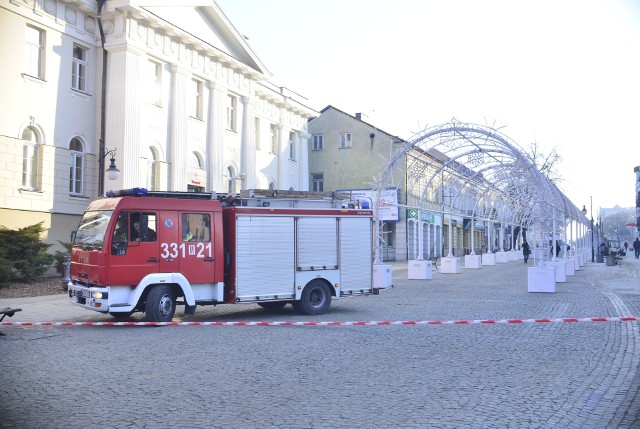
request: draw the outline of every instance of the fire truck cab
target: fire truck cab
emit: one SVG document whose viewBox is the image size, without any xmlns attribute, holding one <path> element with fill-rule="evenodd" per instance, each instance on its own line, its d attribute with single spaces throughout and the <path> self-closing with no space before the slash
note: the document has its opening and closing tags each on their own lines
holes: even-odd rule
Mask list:
<svg viewBox="0 0 640 429">
<path fill-rule="evenodd" d="M 279 309 L 290 303 L 302 314 L 315 315 L 325 312 L 333 299 L 374 293 L 372 285 L 373 214 L 371 210 L 343 208 L 337 195 L 297 192 L 245 191 L 239 196 L 219 196 L 214 193 L 150 192 L 137 188 L 118 192 L 90 203 L 79 225 L 73 245 L 68 293 L 73 304 L 120 318 L 144 311 L 146 321 L 165 322 L 173 319 L 177 305 L 185 305 L 185 314 L 193 314 L 198 305 L 254 303 L 269 309 Z"/>
</svg>

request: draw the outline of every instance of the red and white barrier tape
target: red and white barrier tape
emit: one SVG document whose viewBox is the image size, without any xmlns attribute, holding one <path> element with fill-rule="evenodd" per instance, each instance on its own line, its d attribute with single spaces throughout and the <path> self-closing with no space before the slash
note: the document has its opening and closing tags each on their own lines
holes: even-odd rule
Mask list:
<svg viewBox="0 0 640 429">
<path fill-rule="evenodd" d="M 248 322 L 199 322 L 195 321 L 189 322 L 82 322 L 1 322 L 0 326 L 369 326 L 392 325 L 462 325 L 485 324 L 521 324 L 544 323 L 569 323 L 592 322 L 627 322 L 640 321 L 640 317 L 631 316 L 627 317 L 602 317 L 580 318 L 553 318 L 531 319 L 508 319 L 450 320 L 446 321 L 440 320 L 429 321 L 419 320 L 397 321 L 329 321 L 325 322 L 309 321 L 270 321 Z"/>
</svg>

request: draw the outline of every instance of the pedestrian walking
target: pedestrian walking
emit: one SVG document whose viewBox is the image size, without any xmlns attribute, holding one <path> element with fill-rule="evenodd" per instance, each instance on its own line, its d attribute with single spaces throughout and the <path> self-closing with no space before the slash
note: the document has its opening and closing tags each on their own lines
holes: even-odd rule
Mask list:
<svg viewBox="0 0 640 429">
<path fill-rule="evenodd" d="M 524 256 L 524 263 L 526 264 L 528 261 L 529 256 L 531 253 L 530 247 L 526 240 L 524 240 L 522 244 L 523 258 Z M 639 248 L 640 246 L 640 241 L 639 243 Z"/>
<path fill-rule="evenodd" d="M 637 236 L 634 242 L 633 241 L 633 246 L 635 253 L 635 258 L 638 259 L 639 259 L 640 255 L 640 240 Z"/>
</svg>

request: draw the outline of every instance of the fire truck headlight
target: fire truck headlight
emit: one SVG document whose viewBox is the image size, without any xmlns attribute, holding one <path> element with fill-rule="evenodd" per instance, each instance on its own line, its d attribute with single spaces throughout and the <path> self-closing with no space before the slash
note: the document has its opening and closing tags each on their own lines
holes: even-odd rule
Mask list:
<svg viewBox="0 0 640 429">
<path fill-rule="evenodd" d="M 91 297 L 95 299 L 107 299 L 108 295 L 107 293 L 99 292 L 92 292 Z"/>
</svg>

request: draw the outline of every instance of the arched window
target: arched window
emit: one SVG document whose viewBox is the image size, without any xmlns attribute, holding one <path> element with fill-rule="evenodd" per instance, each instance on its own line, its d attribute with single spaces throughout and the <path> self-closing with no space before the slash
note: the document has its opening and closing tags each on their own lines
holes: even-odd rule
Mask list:
<svg viewBox="0 0 640 429">
<path fill-rule="evenodd" d="M 204 163 L 200 155 L 196 152 L 191 152 L 191 155 L 189 161 L 189 165 L 194 168 L 201 169 L 205 168 L 204 167 Z"/>
<path fill-rule="evenodd" d="M 38 165 L 39 159 L 40 147 L 37 130 L 34 127 L 30 126 L 23 130 L 21 138 L 24 141 L 23 146 L 22 186 L 32 190 L 38 190 L 39 186 Z"/>
<path fill-rule="evenodd" d="M 235 191 L 235 173 L 232 167 L 228 167 L 227 170 L 227 182 L 228 180 L 227 192 L 231 194 L 236 192 Z"/>
<path fill-rule="evenodd" d="M 73 138 L 69 144 L 70 156 L 69 192 L 73 195 L 83 195 L 83 180 L 84 158 L 82 142 L 77 138 Z"/>
<path fill-rule="evenodd" d="M 158 190 L 159 169 L 159 165 L 157 153 L 153 148 L 149 148 L 149 152 L 151 157 L 150 160 L 150 169 L 148 189 L 153 190 Z"/>
<path fill-rule="evenodd" d="M 144 151 L 141 157 L 140 168 L 140 183 L 147 189 L 151 191 L 158 190 L 158 170 L 159 166 L 157 153 L 154 148 L 148 147 L 146 151 Z"/>
<path fill-rule="evenodd" d="M 199 152 L 194 151 L 189 154 L 187 173 L 187 189 L 192 192 L 203 192 L 206 190 L 207 172 L 206 172 L 204 159 Z"/>
</svg>

